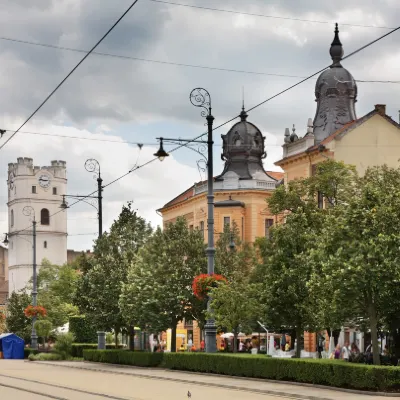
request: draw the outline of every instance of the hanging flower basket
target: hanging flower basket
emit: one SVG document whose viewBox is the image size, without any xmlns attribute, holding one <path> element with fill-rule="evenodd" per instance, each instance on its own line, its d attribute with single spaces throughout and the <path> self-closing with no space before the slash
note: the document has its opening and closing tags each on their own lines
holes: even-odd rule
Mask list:
<svg viewBox="0 0 400 400">
<path fill-rule="evenodd" d="M 208 296 L 211 289 L 218 286 L 221 283 L 226 283 L 227 281 L 225 277 L 221 275 L 215 274 L 207 275 L 209 274 L 200 274 L 193 279 L 192 286 L 193 293 L 198 299 L 203 300 Z"/>
<path fill-rule="evenodd" d="M 35 317 L 39 316 L 44 317 L 47 315 L 47 312 L 45 308 L 41 306 L 35 306 L 29 305 L 24 311 L 25 316 L 29 318 Z"/>
</svg>

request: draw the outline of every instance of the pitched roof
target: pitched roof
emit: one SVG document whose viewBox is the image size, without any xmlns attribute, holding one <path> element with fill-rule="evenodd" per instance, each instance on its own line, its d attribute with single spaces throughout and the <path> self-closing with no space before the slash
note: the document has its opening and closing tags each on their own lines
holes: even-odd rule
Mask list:
<svg viewBox="0 0 400 400">
<path fill-rule="evenodd" d="M 183 202 L 195 196 L 195 186 L 197 186 L 201 184 L 206 184 L 207 180 L 205 181 L 201 181 L 196 183 L 173 199 L 168 202 L 162 207 L 161 206 L 160 210 Z M 283 172 L 273 171 L 265 171 L 268 176 L 273 179 L 277 181 L 279 181 L 283 178 L 284 174 Z"/>
</svg>

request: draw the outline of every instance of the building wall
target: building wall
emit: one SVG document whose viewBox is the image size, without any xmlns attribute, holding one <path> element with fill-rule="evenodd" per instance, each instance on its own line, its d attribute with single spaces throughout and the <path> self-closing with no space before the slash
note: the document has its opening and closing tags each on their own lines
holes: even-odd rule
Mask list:
<svg viewBox="0 0 400 400">
<path fill-rule="evenodd" d="M 93 254 L 90 250 L 82 251 L 77 251 L 68 249 L 67 252 L 67 263 L 70 264 L 74 262 L 77 258 L 83 254 L 84 254 L 88 257 L 93 256 Z"/>
<path fill-rule="evenodd" d="M 9 250 L 9 292 L 21 290 L 32 276 L 33 253 L 32 218 L 23 214 L 24 206 L 31 206 L 34 210 L 37 223 L 36 250 L 36 258 L 39 270 L 41 262 L 45 258 L 54 264 L 61 265 L 67 261 L 67 215 L 65 211 L 59 212 L 62 199 L 61 195 L 66 193 L 66 163 L 62 161 L 52 161 L 49 167 L 38 167 L 33 165 L 33 160 L 29 158 L 18 158 L 17 163 L 9 164 L 9 174 L 14 173 L 14 187 L 8 187 Z M 50 216 L 50 225 L 44 225 L 41 220 L 41 209 L 48 209 Z M 45 175 L 51 180 L 48 188 L 41 187 L 38 180 L 41 175 Z M 36 192 L 34 193 L 33 186 Z"/>
<path fill-rule="evenodd" d="M 0 305 L 5 304 L 6 300 L 8 297 L 8 250 L 0 244 Z"/>
<path fill-rule="evenodd" d="M 369 166 L 376 166 L 386 164 L 391 167 L 399 167 L 400 130 L 380 115 L 376 114 L 359 126 L 338 140 L 333 141 L 332 149 L 335 155 L 335 159 L 356 166 L 357 170 L 360 174 L 364 174 L 366 170 Z"/>
<path fill-rule="evenodd" d="M 244 202 L 246 207 L 214 207 L 215 231 L 215 241 L 217 241 L 224 228 L 224 217 L 230 217 L 231 224 L 236 223 L 240 233 L 241 239 L 247 242 L 254 242 L 256 238 L 265 235 L 265 219 L 273 219 L 275 222 L 275 217 L 269 212 L 266 201 L 273 192 L 267 191 L 223 191 L 215 193 L 215 202 L 229 200 L 230 195 L 233 200 Z M 174 222 L 180 216 L 185 216 L 188 226 L 192 226 L 199 229 L 202 221 L 204 222 L 204 239 L 207 240 L 207 201 L 206 194 L 201 194 L 177 205 L 171 206 L 161 211 L 163 218 L 164 227 L 169 222 Z"/>
</svg>

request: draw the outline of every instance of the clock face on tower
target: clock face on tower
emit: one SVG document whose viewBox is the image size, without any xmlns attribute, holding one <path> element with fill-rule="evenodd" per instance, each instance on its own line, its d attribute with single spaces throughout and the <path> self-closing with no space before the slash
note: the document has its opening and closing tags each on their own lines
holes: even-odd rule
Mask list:
<svg viewBox="0 0 400 400">
<path fill-rule="evenodd" d="M 48 175 L 42 174 L 44 175 L 40 175 L 38 179 L 39 185 L 43 188 L 48 188 L 50 185 L 50 179 Z"/>
</svg>

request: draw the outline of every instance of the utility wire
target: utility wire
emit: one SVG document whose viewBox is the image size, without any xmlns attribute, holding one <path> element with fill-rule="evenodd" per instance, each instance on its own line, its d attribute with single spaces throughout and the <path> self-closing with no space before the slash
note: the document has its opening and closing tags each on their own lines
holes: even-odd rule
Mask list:
<svg viewBox="0 0 400 400">
<path fill-rule="evenodd" d="M 181 63 L 169 61 L 151 59 L 129 56 L 122 55 L 111 53 L 99 52 L 93 51 L 91 54 L 106 57 L 117 58 L 125 60 L 140 61 L 152 63 L 184 67 L 199 69 L 212 70 L 224 72 L 229 72 L 265 76 L 285 77 L 292 78 L 305 78 L 304 76 L 285 74 L 271 73 L 256 71 L 245 70 L 210 66 L 193 64 Z M 0 40 L 24 44 L 66 51 L 82 53 L 88 53 L 88 51 L 83 49 L 74 48 L 59 46 L 48 44 L 17 39 L 6 37 L 0 37 Z M 370 80 L 357 80 L 357 82 L 369 83 L 400 83 L 400 81 Z"/>
<path fill-rule="evenodd" d="M 133 7 L 137 4 L 138 0 L 135 0 L 121 16 L 102 37 L 91 49 L 67 75 L 56 87 L 24 122 L 0 147 L 0 150 L 21 130 L 33 117 L 64 83 L 75 71 L 85 60 L 93 51 L 108 35 L 118 24 Z"/>
<path fill-rule="evenodd" d="M 246 111 L 249 112 L 255 109 L 269 101 L 286 92 L 318 74 L 330 67 L 332 65 L 329 65 L 299 82 L 261 102 Z M 354 51 L 348 55 L 342 58 L 342 60 L 349 58 L 368 47 L 374 44 L 393 33 L 399 30 L 400 26 L 374 40 Z M 113 184 L 127 176 L 133 172 L 150 164 L 159 159 L 156 157 L 148 161 L 143 164 L 134 166 L 131 170 L 103 186 L 105 188 Z M 201 138 L 207 134 L 206 132 L 170 150 L 169 153 L 174 152 L 183 147 L 187 147 L 188 143 L 192 143 Z M 240 115 L 237 115 L 229 120 L 213 128 L 213 132 L 214 131 L 226 125 L 231 122 L 240 117 Z M 97 190 L 96 190 L 84 197 L 77 200 L 69 206 L 69 208 L 78 203 L 98 192 Z M 66 211 L 62 209 L 49 216 L 51 217 L 61 212 Z M 29 229 L 32 225 L 28 227 L 13 234 L 17 234 L 24 231 Z"/>
<path fill-rule="evenodd" d="M 314 23 L 325 24 L 330 24 L 333 22 L 329 21 L 315 20 L 286 17 L 277 16 L 246 12 L 240 11 L 229 10 L 216 8 L 192 5 L 161 0 L 146 0 L 151 2 L 164 4 L 185 7 L 209 11 L 213 11 L 225 13 L 245 15 L 267 18 L 273 19 L 288 20 L 294 21 Z M 367 25 L 355 24 L 341 23 L 340 25 L 346 26 L 367 28 L 386 29 L 391 30 L 395 28 L 384 26 Z"/>
<path fill-rule="evenodd" d="M 118 144 L 126 144 L 139 146 L 157 146 L 160 144 L 157 142 L 136 142 L 121 140 L 117 140 L 97 138 L 92 138 L 77 136 L 63 135 L 46 133 L 27 131 L 20 131 L 19 133 L 23 134 L 27 134 L 45 136 L 55 137 L 63 139 L 72 139 L 93 141 L 97 141 Z M 358 144 L 353 147 L 375 147 L 374 143 L 370 145 L 364 144 Z M 282 144 L 268 144 L 267 147 L 281 147 Z M 164 146 L 174 146 L 177 144 L 169 143 L 163 143 Z M 214 143 L 214 146 L 218 147 L 222 147 L 224 145 L 220 144 Z M 387 147 L 395 147 L 397 145 L 388 144 Z M 236 145 L 225 145 L 228 147 L 236 147 Z M 14 132 L 11 130 L 6 130 L 6 132 Z M 0 197 L 7 197 L 5 196 L 0 196 Z M 189 147 L 188 145 L 184 147 Z M 399 145 L 396 147 L 400 147 Z M 179 142 L 179 140 L 176 141 Z"/>
</svg>

